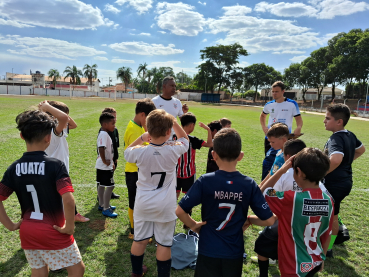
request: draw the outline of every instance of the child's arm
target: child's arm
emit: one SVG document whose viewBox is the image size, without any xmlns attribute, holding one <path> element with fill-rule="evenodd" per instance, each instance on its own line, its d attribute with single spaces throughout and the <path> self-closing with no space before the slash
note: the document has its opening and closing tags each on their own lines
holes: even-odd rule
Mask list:
<svg viewBox="0 0 369 277">
<path fill-rule="evenodd" d="M 270 174 L 270 170 L 268 174 L 266 177 L 265 177 L 259 185 L 260 188 L 266 183 L 271 176 Z"/>
<path fill-rule="evenodd" d="M 265 189 L 269 187 L 273 187 L 283 174 L 285 174 L 288 170 L 288 169 L 292 168 L 292 162 L 294 158 L 294 156 L 292 156 L 286 161 L 280 169 L 276 171 L 273 175 L 269 177 L 264 179 L 262 183 L 259 185 L 261 192 L 264 192 Z"/>
<path fill-rule="evenodd" d="M 343 154 L 335 154 L 331 155 L 329 159 L 330 159 L 330 167 L 327 173 L 326 174 L 326 175 L 335 170 L 341 163 L 343 159 Z"/>
<path fill-rule="evenodd" d="M 249 215 L 247 219 L 247 220 L 243 226 L 243 231 L 245 231 L 250 225 L 265 226 L 270 226 L 274 224 L 276 219 L 276 216 L 274 215 L 269 218 L 270 219 L 263 220 L 259 219 L 256 215 Z"/>
<path fill-rule="evenodd" d="M 74 232 L 75 223 L 74 225 L 75 204 L 75 201 L 72 192 L 67 192 L 62 195 L 62 196 L 64 211 L 65 221 L 66 219 L 64 226 L 60 227 L 55 225 L 52 227 L 61 233 L 72 235 Z"/>
<path fill-rule="evenodd" d="M 173 122 L 173 129 L 178 139 L 179 139 L 183 137 L 187 139 L 188 141 L 188 137 L 186 133 L 180 125 L 178 124 L 176 119 L 174 119 Z"/>
<path fill-rule="evenodd" d="M 75 121 L 69 116 L 68 115 L 69 122 L 68 120 L 69 129 L 73 129 L 77 128 L 77 125 Z"/>
<path fill-rule="evenodd" d="M 151 138 L 150 137 L 149 133 L 147 132 L 146 132 L 139 137 L 126 148 L 128 148 L 133 147 L 139 145 L 141 145 L 146 142 L 147 143 L 149 143 Z"/>
<path fill-rule="evenodd" d="M 211 130 L 208 126 L 201 122 L 199 122 L 199 126 L 205 129 L 206 130 L 207 130 L 208 134 L 207 141 L 201 146 L 208 147 L 213 147 L 213 142 L 212 137 Z"/>
<path fill-rule="evenodd" d="M 102 161 L 105 165 L 110 166 L 111 161 L 110 160 L 106 160 L 105 157 L 105 147 L 100 147 L 98 148 L 100 157 Z"/>
<path fill-rule="evenodd" d="M 194 232 L 199 233 L 202 226 L 206 224 L 206 222 L 197 222 L 191 218 L 189 214 L 188 214 L 179 206 L 177 206 L 176 210 L 176 214 L 179 219 Z"/>
<path fill-rule="evenodd" d="M 38 106 L 41 111 L 50 113 L 52 115 L 56 118 L 58 119 L 58 124 L 55 129 L 55 133 L 56 135 L 60 135 L 61 134 L 69 119 L 68 115 L 63 112 L 60 110 L 50 105 L 46 99 L 45 101 L 41 102 Z"/>
<path fill-rule="evenodd" d="M 3 205 L 2 201 L 0 201 L 0 222 L 10 231 L 14 231 L 20 228 L 21 222 L 22 224 L 23 219 L 22 219 L 18 222 L 17 223 L 13 223 L 8 216 Z"/>
<path fill-rule="evenodd" d="M 363 144 L 361 147 L 355 150 L 354 159 L 354 160 L 361 156 L 365 151 L 366 150 Z"/>
</svg>

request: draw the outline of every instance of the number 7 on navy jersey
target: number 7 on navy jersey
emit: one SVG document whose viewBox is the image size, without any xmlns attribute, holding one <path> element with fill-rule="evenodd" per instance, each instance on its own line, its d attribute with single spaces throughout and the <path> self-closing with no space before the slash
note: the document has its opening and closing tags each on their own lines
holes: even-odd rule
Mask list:
<svg viewBox="0 0 369 277">
<path fill-rule="evenodd" d="M 236 205 L 235 204 L 225 203 L 220 203 L 219 205 L 219 209 L 227 208 L 231 209 L 230 210 L 227 215 L 226 218 L 219 226 L 216 230 L 219 231 L 223 229 L 224 229 L 227 224 L 231 219 L 234 213 Z"/>
</svg>

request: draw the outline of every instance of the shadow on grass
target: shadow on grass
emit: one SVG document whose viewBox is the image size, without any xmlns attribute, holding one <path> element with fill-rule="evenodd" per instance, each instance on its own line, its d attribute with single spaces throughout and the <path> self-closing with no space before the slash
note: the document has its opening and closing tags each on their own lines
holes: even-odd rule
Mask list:
<svg viewBox="0 0 369 277">
<path fill-rule="evenodd" d="M 328 272 L 330 275 L 332 274 L 343 277 L 349 276 L 352 277 L 358 277 L 362 276 L 358 274 L 353 266 L 347 264 L 346 260 L 349 256 L 348 252 L 345 245 L 335 245 L 333 249 L 334 257 L 333 259 L 329 258 L 325 261 L 324 267 L 324 271 Z"/>
<path fill-rule="evenodd" d="M 0 276 L 5 277 L 12 277 L 17 275 L 27 263 L 27 260 L 25 256 L 24 251 L 23 249 L 19 249 L 10 259 L 3 263 L 0 263 Z"/>
</svg>

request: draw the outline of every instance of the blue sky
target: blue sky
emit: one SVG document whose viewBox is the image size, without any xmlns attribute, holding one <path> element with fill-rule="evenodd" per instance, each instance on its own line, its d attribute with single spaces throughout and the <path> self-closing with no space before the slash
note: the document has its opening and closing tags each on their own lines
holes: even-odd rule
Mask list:
<svg viewBox="0 0 369 277">
<path fill-rule="evenodd" d="M 325 45 L 330 38 L 340 32 L 347 32 L 354 28 L 368 29 L 369 2 L 354 0 L 333 0 L 287 1 L 207 1 L 190 0 L 186 1 L 120 0 L 104 1 L 98 0 L 45 0 L 41 1 L 19 0 L 0 0 L 0 74 L 2 79 L 7 71 L 21 74 L 39 70 L 45 74 L 50 68 L 56 68 L 62 73 L 66 66 L 75 65 L 81 69 L 85 64 L 97 64 L 100 78 L 104 85 L 111 76 L 115 82 L 116 70 L 122 66 L 129 66 L 135 73 L 139 65 L 145 62 L 150 66 L 172 66 L 175 72 L 183 71 L 190 74 L 195 74 L 200 60 L 200 49 L 218 44 L 229 44 L 238 42 L 249 52 L 249 56 L 240 58 L 240 67 L 263 62 L 281 71 L 293 62 L 299 62 L 309 55 L 311 51 Z"/>
</svg>

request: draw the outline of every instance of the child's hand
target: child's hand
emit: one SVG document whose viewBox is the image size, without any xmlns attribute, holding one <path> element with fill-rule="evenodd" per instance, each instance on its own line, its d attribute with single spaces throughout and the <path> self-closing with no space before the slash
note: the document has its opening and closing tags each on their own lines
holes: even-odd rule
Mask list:
<svg viewBox="0 0 369 277">
<path fill-rule="evenodd" d="M 292 168 L 293 158 L 294 160 L 295 155 L 292 156 L 286 161 L 285 162 L 280 169 L 277 170 L 281 170 L 282 173 L 286 173 L 288 170 L 288 169 Z"/>
<path fill-rule="evenodd" d="M 50 106 L 50 105 L 47 100 L 43 100 L 45 101 L 40 102 L 38 105 L 39 110 L 44 111 L 46 111 L 47 107 Z"/>
<path fill-rule="evenodd" d="M 249 219 L 248 218 L 242 227 L 243 232 L 247 231 L 245 230 L 248 229 L 248 227 L 252 225 Z"/>
<path fill-rule="evenodd" d="M 60 232 L 60 233 L 64 234 L 73 235 L 74 231 L 74 223 L 72 227 L 70 226 L 67 228 L 65 224 L 64 225 L 63 227 L 56 226 L 58 225 L 53 225 L 53 228 Z"/>
<path fill-rule="evenodd" d="M 115 169 L 115 164 L 113 162 L 113 171 L 115 171 L 116 167 Z"/>
<path fill-rule="evenodd" d="M 196 226 L 195 224 L 191 229 L 193 231 L 197 233 L 198 235 L 200 231 L 202 226 L 206 224 L 206 220 L 205 222 L 196 222 Z"/>
<path fill-rule="evenodd" d="M 151 138 L 148 132 L 145 132 L 141 137 L 142 141 L 145 142 L 149 143 L 151 139 Z"/>
<path fill-rule="evenodd" d="M 21 228 L 20 227 L 20 226 L 23 220 L 22 218 L 19 222 L 15 223 L 13 223 L 13 227 L 10 229 L 8 230 L 11 231 L 15 231 Z"/>
<path fill-rule="evenodd" d="M 199 122 L 199 126 L 207 130 L 210 129 L 208 126 L 201 122 Z"/>
</svg>

